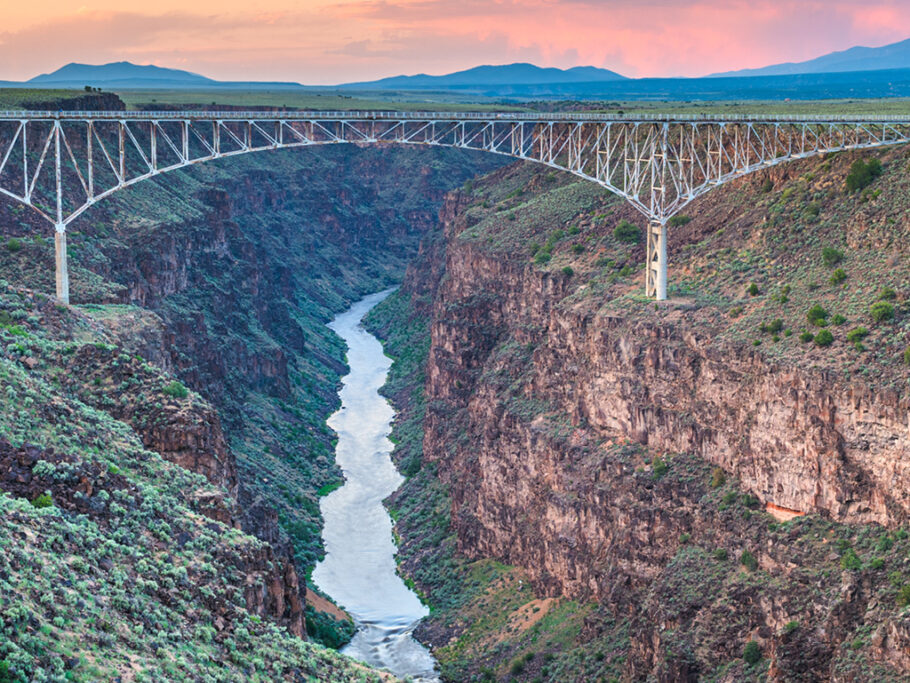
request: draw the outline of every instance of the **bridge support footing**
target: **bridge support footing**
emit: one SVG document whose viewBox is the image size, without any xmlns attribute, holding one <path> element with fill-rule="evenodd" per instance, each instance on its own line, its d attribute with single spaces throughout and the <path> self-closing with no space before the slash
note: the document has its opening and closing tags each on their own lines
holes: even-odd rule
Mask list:
<svg viewBox="0 0 910 683">
<path fill-rule="evenodd" d="M 56 271 L 56 296 L 63 304 L 69 304 L 69 281 L 67 257 L 67 249 L 65 225 L 61 224 L 56 224 L 55 243 Z"/>
<path fill-rule="evenodd" d="M 658 301 L 667 300 L 667 230 L 666 223 L 652 218 L 649 223 L 647 238 L 646 283 L 646 295 Z"/>
</svg>

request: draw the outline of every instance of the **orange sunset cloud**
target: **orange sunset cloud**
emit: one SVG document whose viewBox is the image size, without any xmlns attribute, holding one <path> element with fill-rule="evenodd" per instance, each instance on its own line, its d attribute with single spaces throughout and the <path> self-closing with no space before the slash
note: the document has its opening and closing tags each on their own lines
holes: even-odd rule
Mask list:
<svg viewBox="0 0 910 683">
<path fill-rule="evenodd" d="M 187 69 L 223 80 L 290 80 L 310 84 L 327 84 L 415 72 L 442 73 L 485 63 L 533 62 L 543 66 L 567 67 L 582 64 L 609 68 L 630 76 L 697 76 L 716 71 L 760 66 L 783 61 L 799 61 L 857 44 L 880 45 L 910 37 L 910 15 L 903 0 L 816 1 L 722 0 L 359 0 L 332 2 L 325 0 L 251 2 L 200 0 L 193 3 L 160 0 L 152 5 L 104 0 L 86 3 L 37 0 L 4 10 L 5 20 L 0 33 L 0 79 L 22 80 L 73 61 L 96 63 L 121 60 Z"/>
</svg>

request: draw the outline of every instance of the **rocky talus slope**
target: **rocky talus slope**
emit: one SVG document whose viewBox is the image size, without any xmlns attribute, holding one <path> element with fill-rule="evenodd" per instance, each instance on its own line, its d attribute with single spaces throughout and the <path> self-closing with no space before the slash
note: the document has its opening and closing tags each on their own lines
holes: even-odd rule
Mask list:
<svg viewBox="0 0 910 683">
<path fill-rule="evenodd" d="M 907 523 L 910 510 L 910 306 L 908 174 L 906 152 L 883 154 L 884 174 L 862 193 L 845 194 L 843 181 L 856 157 L 844 155 L 797 164 L 720 189 L 701 200 L 671 227 L 671 302 L 656 307 L 642 297 L 641 241 L 619 221 L 640 222 L 626 207 L 579 184 L 522 166 L 507 168 L 449 199 L 441 215 L 441 233 L 424 246 L 423 263 L 410 269 L 406 286 L 375 323 L 381 332 L 430 314 L 425 373 L 401 378 L 396 400 L 422 413 L 422 467 L 395 499 L 405 568 L 440 609 L 423 629 L 453 680 L 903 680 L 910 669 L 910 545 Z M 421 498 L 448 512 L 448 524 L 427 526 L 428 505 Z M 514 568 L 479 574 L 491 557 Z M 421 354 L 420 347 L 397 340 L 398 352 Z M 494 604 L 503 612 L 498 623 L 485 617 Z"/>
</svg>

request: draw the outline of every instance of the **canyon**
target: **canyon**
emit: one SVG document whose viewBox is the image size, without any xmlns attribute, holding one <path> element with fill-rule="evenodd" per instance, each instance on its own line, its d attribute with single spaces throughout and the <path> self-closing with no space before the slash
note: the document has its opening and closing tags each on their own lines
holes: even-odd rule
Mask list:
<svg viewBox="0 0 910 683">
<path fill-rule="evenodd" d="M 432 608 L 415 633 L 435 651 L 445 681 L 747 680 L 901 680 L 910 668 L 909 391 L 907 382 L 910 184 L 905 151 L 885 151 L 874 194 L 845 194 L 844 177 L 856 155 L 844 154 L 792 164 L 736 182 L 701 199 L 673 227 L 671 299 L 659 306 L 643 297 L 641 218 L 599 188 L 547 170 L 455 151 L 339 148 L 270 152 L 208 165 L 132 187 L 95 208 L 70 235 L 73 307 L 59 306 L 41 293 L 52 290 L 53 250 L 31 217 L 4 203 L 0 215 L 10 240 L 0 251 L 3 401 L 0 429 L 1 580 L 0 625 L 7 640 L 0 656 L 16 673 L 94 680 L 120 675 L 141 680 L 201 679 L 211 664 L 220 680 L 352 680 L 381 677 L 301 638 L 337 648 L 353 635 L 350 621 L 313 590 L 310 572 L 322 556 L 320 499 L 343 483 L 326 420 L 338 406 L 337 390 L 346 368 L 343 344 L 325 324 L 365 295 L 402 283 L 365 321 L 395 359 L 385 392 L 396 406 L 393 456 L 407 480 L 387 501 L 399 541 L 399 571 Z M 821 306 L 831 343 L 819 343 L 811 307 Z M 875 319 L 869 308 L 884 301 L 892 317 Z M 840 255 L 833 266 L 821 254 L 826 247 Z"/>
<path fill-rule="evenodd" d="M 48 676 L 74 637 L 109 652 L 103 664 L 68 658 L 63 667 L 75 680 L 98 680 L 120 675 L 158 680 L 200 675 L 202 662 L 217 661 L 220 680 L 304 676 L 342 680 L 377 676 L 299 638 L 339 647 L 354 631 L 347 617 L 307 587 L 309 571 L 321 554 L 319 497 L 341 482 L 332 458 L 332 433 L 324 422 L 337 404 L 336 387 L 344 367 L 343 346 L 324 324 L 353 300 L 397 281 L 444 194 L 478 168 L 471 155 L 377 153 L 352 147 L 313 155 L 286 155 L 222 164 L 139 186 L 101 205 L 69 236 L 74 308 L 60 307 L 41 293 L 52 289 L 53 253 L 36 218 L 7 203 L 0 206 L 9 242 L 1 255 L 4 337 L 13 340 L 2 360 L 8 376 L 4 410 L 3 502 L 25 504 L 4 529 L 4 545 L 22 531 L 36 539 L 26 550 L 37 553 L 62 532 L 68 541 L 52 548 L 47 567 L 73 555 L 92 579 L 93 607 L 76 613 L 65 595 L 49 607 L 38 598 L 54 594 L 53 574 L 35 574 L 25 554 L 2 566 L 4 643 L 0 661 L 18 676 Z M 139 565 L 118 553 L 105 557 L 80 548 L 100 533 L 115 549 L 133 547 Z M 94 528 L 59 530 L 87 511 Z M 176 637 L 195 644 L 191 655 L 172 654 Z M 135 494 L 124 519 L 121 498 Z M 97 497 L 119 501 L 109 509 Z"/>
</svg>

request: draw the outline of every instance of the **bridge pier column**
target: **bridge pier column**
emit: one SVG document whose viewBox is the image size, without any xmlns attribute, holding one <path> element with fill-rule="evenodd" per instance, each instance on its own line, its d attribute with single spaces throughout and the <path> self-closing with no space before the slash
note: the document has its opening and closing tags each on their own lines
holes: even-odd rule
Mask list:
<svg viewBox="0 0 910 683">
<path fill-rule="evenodd" d="M 67 256 L 66 229 L 65 224 L 56 224 L 55 239 L 56 281 L 56 296 L 63 304 L 69 304 L 69 282 Z"/>
<path fill-rule="evenodd" d="M 649 222 L 647 238 L 646 287 L 646 295 L 659 301 L 667 300 L 667 285 L 668 281 L 667 268 L 667 228 L 665 222 L 652 218 Z"/>
</svg>

